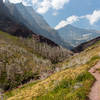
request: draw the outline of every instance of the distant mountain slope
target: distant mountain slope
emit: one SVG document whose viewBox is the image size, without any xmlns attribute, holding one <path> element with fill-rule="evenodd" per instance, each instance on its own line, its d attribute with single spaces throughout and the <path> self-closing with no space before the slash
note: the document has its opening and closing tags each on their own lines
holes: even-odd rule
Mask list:
<svg viewBox="0 0 100 100">
<path fill-rule="evenodd" d="M 78 46 L 80 44 L 90 40 L 99 36 L 100 36 L 100 31 L 90 30 L 78 28 L 71 25 L 68 25 L 58 30 L 59 34 L 62 39 L 64 39 L 65 42 L 68 42 L 75 47 L 76 46 Z"/>
<path fill-rule="evenodd" d="M 1 11 L 0 9 L 0 13 L 5 12 L 4 14 L 16 23 L 23 25 L 24 25 L 33 32 L 37 34 L 41 35 L 55 42 L 56 44 L 61 45 L 64 47 L 68 48 L 72 48 L 69 43 L 65 43 L 60 37 L 57 31 L 50 27 L 43 18 L 43 17 L 36 13 L 33 8 L 29 6 L 25 6 L 20 3 L 18 4 L 12 4 L 8 2 L 10 1 L 6 0 L 5 3 L 2 3 L 2 0 L 1 0 L 0 7 Z"/>
<path fill-rule="evenodd" d="M 96 38 L 91 40 L 87 42 L 81 44 L 73 49 L 74 52 L 78 53 L 82 51 L 91 46 L 97 42 L 100 41 L 100 37 L 98 37 Z"/>
</svg>

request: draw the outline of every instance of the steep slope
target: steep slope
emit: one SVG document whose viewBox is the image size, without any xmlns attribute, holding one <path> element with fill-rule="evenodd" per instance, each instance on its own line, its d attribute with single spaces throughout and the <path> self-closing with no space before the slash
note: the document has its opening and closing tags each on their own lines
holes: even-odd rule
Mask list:
<svg viewBox="0 0 100 100">
<path fill-rule="evenodd" d="M 6 96 L 7 100 L 23 100 L 21 99 L 28 100 L 33 100 L 31 99 L 40 100 L 86 100 L 90 91 L 90 89 L 92 85 L 95 80 L 95 78 L 88 72 L 90 68 L 94 66 L 99 60 L 100 62 L 100 40 L 93 45 L 89 47 L 79 54 L 75 55 L 67 60 L 66 59 L 63 63 L 59 63 L 58 65 L 59 71 L 56 73 L 52 75 L 46 79 L 36 83 L 33 82 L 25 85 L 20 88 L 5 93 L 5 98 Z"/>
<path fill-rule="evenodd" d="M 31 29 L 26 26 L 29 26 L 30 28 L 30 19 L 27 19 L 28 16 L 27 15 L 24 19 L 24 13 L 28 13 L 28 12 L 25 7 L 21 4 L 19 4 L 15 5 L 8 2 L 7 1 L 9 0 L 6 0 L 6 4 L 5 6 L 2 0 L 0 0 L 0 30 L 1 30 L 15 36 L 22 37 L 26 38 L 23 43 L 33 50 L 34 52 L 38 54 L 38 55 L 51 60 L 54 64 L 55 63 L 59 61 L 61 61 L 67 57 L 68 57 L 73 54 L 72 52 L 59 46 L 57 46 L 59 45 L 51 40 L 53 39 L 47 39 L 47 38 L 43 36 L 38 34 L 39 33 L 34 33 L 35 29 L 34 25 L 32 28 L 33 31 L 31 31 Z M 35 20 L 31 17 L 30 18 L 35 21 L 37 19 L 36 17 L 38 16 L 40 19 L 41 21 L 41 16 L 40 18 L 37 14 L 35 15 L 34 13 L 33 15 L 35 16 Z M 19 13 L 22 13 L 17 10 L 21 9 L 21 10 L 23 14 L 23 15 Z M 45 23 L 44 19 L 41 23 L 44 24 L 42 23 L 46 24 Z M 37 25 L 38 30 L 39 32 L 40 28 Z M 57 36 L 55 39 L 57 38 L 59 41 L 60 43 L 60 40 Z M 50 28 L 51 29 L 47 24 L 46 27 Z M 34 10 L 32 11 L 35 13 Z M 51 32 L 49 35 L 52 34 Z M 25 24 L 26 22 L 27 24 L 27 25 Z M 42 44 L 40 43 L 41 41 L 42 43 Z M 29 38 L 31 39 L 26 39 Z M 40 26 L 42 26 L 41 24 Z"/>
<path fill-rule="evenodd" d="M 56 62 L 61 61 L 70 56 L 73 54 L 72 52 L 68 51 L 67 50 L 60 47 L 50 40 L 47 39 L 41 36 L 33 34 L 32 38 L 27 38 L 17 37 L 7 34 L 9 33 L 5 33 L 1 31 L 0 32 L 0 88 L 2 88 L 4 90 L 8 90 L 16 87 L 20 85 L 28 82 L 31 80 L 43 79 L 47 77 L 56 71 L 56 65 L 52 64 L 54 63 L 58 63 Z"/>
<path fill-rule="evenodd" d="M 38 39 L 39 39 L 40 42 L 44 42 L 43 41 L 49 44 L 51 44 L 57 46 L 57 44 L 50 40 L 40 35 L 38 35 L 33 32 L 24 25 L 23 24 L 19 24 L 18 21 L 17 23 L 15 19 L 14 21 L 14 16 L 13 18 L 12 16 L 13 20 L 9 17 L 11 17 L 10 13 L 5 13 L 8 12 L 9 12 L 5 6 L 3 5 L 2 0 L 0 2 L 0 30 L 7 32 L 12 35 L 24 37 L 28 38 L 26 37 L 34 37 Z"/>
<path fill-rule="evenodd" d="M 31 52 L 31 49 L 26 46 L 22 43 L 23 39 L 20 39 L 16 37 L 14 37 L 6 33 L 0 31 L 0 88 L 4 89 L 5 90 L 11 89 L 18 86 L 18 85 L 23 84 L 31 80 L 31 79 L 35 80 L 36 79 L 40 79 L 38 78 L 42 75 L 40 75 L 40 72 L 44 72 L 48 70 L 49 72 L 52 69 L 50 60 L 45 59 L 45 61 L 42 57 L 38 57 L 37 54 Z"/>
<path fill-rule="evenodd" d="M 0 0 L 0 30 L 7 32 L 13 35 L 27 37 L 31 36 L 31 35 L 35 33 L 31 31 L 24 26 L 20 24 L 14 20 L 10 19 L 12 18 L 12 16 L 9 12 L 9 11 L 5 5 L 3 4 L 2 0 Z"/>
<path fill-rule="evenodd" d="M 60 35 L 63 40 L 64 38 L 64 41 L 68 42 L 74 46 L 74 47 L 77 46 L 82 43 L 86 42 L 99 36 L 100 36 L 100 32 L 95 30 L 90 30 L 78 28 L 71 25 L 68 25 L 58 30 L 59 34 Z"/>
<path fill-rule="evenodd" d="M 11 20 L 14 20 L 16 22 L 26 26 L 26 27 L 35 33 L 36 33 L 45 37 L 55 42 L 56 44 L 61 45 L 67 48 L 71 48 L 73 47 L 69 45 L 71 44 L 65 43 L 64 42 L 60 37 L 57 31 L 56 31 L 49 26 L 43 18 L 43 17 L 37 14 L 32 7 L 28 6 L 24 6 L 24 5 L 20 3 L 18 4 L 12 4 L 7 0 L 6 0 L 4 4 L 2 5 L 6 7 L 5 8 L 5 9 L 9 10 L 5 13 L 9 13 L 7 14 L 11 16 L 9 16 Z M 3 8 L 5 7 L 2 8 L 0 9 L 4 9 Z"/>
</svg>

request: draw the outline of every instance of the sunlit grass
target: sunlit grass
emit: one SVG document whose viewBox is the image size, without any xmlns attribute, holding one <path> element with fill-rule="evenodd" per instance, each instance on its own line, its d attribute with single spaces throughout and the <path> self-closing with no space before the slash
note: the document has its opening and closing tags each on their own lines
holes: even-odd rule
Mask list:
<svg viewBox="0 0 100 100">
<path fill-rule="evenodd" d="M 93 58 L 90 60 L 91 62 L 92 63 L 88 63 L 78 67 L 66 69 L 67 70 L 62 71 L 52 75 L 48 78 L 47 79 L 37 83 L 37 84 L 34 85 L 29 88 L 24 88 L 24 90 L 19 90 L 21 91 L 15 90 L 13 90 L 12 93 L 13 96 L 7 99 L 10 100 L 24 100 L 22 99 L 28 100 L 32 100 L 32 98 L 36 99 L 36 100 L 40 99 L 38 100 L 46 100 L 48 97 L 48 100 L 53 100 L 53 99 L 58 97 L 58 95 L 60 99 L 56 99 L 54 100 L 59 100 L 63 97 L 64 98 L 69 98 L 68 100 L 80 100 L 81 97 L 83 99 L 81 100 L 86 100 L 83 98 L 87 98 L 87 95 L 90 90 L 90 88 L 93 83 L 95 79 L 94 78 L 91 74 L 87 72 L 89 68 L 90 68 L 97 63 L 98 59 L 99 61 L 98 57 L 94 57 L 97 59 L 92 60 Z M 82 84 L 82 87 L 80 87 L 74 91 L 73 88 L 75 85 L 76 84 L 77 86 L 77 82 L 78 84 Z M 65 97 L 64 96 L 65 92 L 66 93 Z M 9 94 L 9 93 L 10 92 L 6 93 Z M 56 94 L 55 92 L 56 90 Z M 68 91 L 68 95 L 67 93 Z M 61 99 L 63 100 L 65 99 Z M 55 98 L 52 98 L 53 97 Z"/>
<path fill-rule="evenodd" d="M 79 54 L 73 56 L 66 60 L 61 63 L 59 63 L 55 66 L 60 69 L 60 70 L 46 79 L 43 80 L 35 83 L 36 84 L 32 83 L 27 84 L 20 88 L 9 91 L 4 94 L 7 99 L 8 100 L 86 100 L 91 87 L 95 80 L 95 78 L 87 71 L 96 64 L 100 59 L 100 43 L 98 42 L 92 46 L 88 48 L 84 51 Z"/>
</svg>

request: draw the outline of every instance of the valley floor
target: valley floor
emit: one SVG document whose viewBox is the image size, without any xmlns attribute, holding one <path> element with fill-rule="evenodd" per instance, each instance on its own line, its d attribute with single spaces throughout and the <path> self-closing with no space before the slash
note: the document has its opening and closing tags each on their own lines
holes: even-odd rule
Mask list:
<svg viewBox="0 0 100 100">
<path fill-rule="evenodd" d="M 100 100 L 100 74 L 98 70 L 100 69 L 100 62 L 97 64 L 92 68 L 91 68 L 89 72 L 96 78 L 96 81 L 91 89 L 91 91 L 89 95 L 89 99 L 92 100 Z"/>
</svg>

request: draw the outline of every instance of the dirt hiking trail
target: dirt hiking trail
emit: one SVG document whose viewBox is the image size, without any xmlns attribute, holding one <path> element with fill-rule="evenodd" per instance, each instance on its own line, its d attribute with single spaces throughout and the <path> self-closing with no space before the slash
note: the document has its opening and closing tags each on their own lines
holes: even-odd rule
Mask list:
<svg viewBox="0 0 100 100">
<path fill-rule="evenodd" d="M 96 81 L 93 85 L 91 89 L 91 91 L 89 95 L 89 100 L 100 100 L 100 71 L 98 71 L 98 68 L 100 70 L 100 62 L 98 62 L 95 66 L 90 69 L 89 72 L 95 77 Z"/>
</svg>

